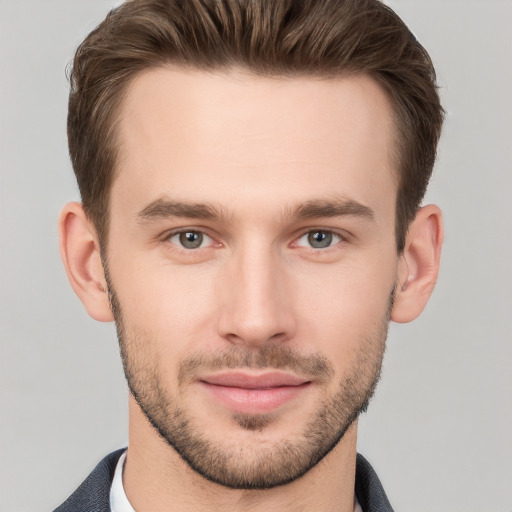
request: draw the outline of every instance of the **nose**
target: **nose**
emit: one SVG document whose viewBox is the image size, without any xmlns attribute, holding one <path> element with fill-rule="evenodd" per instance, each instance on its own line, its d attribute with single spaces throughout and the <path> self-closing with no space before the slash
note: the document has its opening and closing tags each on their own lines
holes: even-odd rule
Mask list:
<svg viewBox="0 0 512 512">
<path fill-rule="evenodd" d="M 217 284 L 220 309 L 218 319 L 218 329 L 220 336 L 234 344 L 250 347 L 258 347 L 267 344 L 287 341 L 293 337 L 296 325 L 293 309 L 289 270 L 279 256 L 268 247 L 252 245 L 234 253 L 224 265 L 224 271 Z"/>
</svg>

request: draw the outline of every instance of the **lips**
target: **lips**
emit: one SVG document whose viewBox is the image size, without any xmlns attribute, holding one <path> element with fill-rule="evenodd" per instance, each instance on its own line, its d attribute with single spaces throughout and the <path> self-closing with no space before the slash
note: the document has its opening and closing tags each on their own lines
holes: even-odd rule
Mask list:
<svg viewBox="0 0 512 512">
<path fill-rule="evenodd" d="M 253 374 L 244 372 L 234 371 L 206 376 L 199 381 L 202 386 L 220 404 L 239 414 L 267 414 L 294 400 L 310 386 L 311 382 L 301 377 L 283 372 L 269 372 L 262 374 Z"/>
<path fill-rule="evenodd" d="M 273 388 L 287 386 L 298 386 L 307 382 L 305 379 L 292 374 L 288 374 L 283 372 L 271 372 L 259 375 L 249 374 L 241 372 L 229 372 L 206 377 L 203 380 L 207 383 L 220 386 L 244 388 L 245 389 L 258 389 Z"/>
</svg>

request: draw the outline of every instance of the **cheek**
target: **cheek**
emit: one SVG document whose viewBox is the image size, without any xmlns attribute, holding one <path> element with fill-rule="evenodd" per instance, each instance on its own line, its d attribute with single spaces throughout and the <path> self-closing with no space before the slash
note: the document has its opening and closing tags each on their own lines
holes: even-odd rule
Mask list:
<svg viewBox="0 0 512 512">
<path fill-rule="evenodd" d="M 301 337 L 305 339 L 317 340 L 318 345 L 317 349 L 336 360 L 346 360 L 365 342 L 381 336 L 387 322 L 390 298 L 393 289 L 394 274 L 392 265 L 385 269 L 356 264 L 335 269 L 321 269 L 315 274 L 303 279 L 297 314 L 302 330 Z"/>
<path fill-rule="evenodd" d="M 143 350 L 155 352 L 162 361 L 179 360 L 194 351 L 213 351 L 219 348 L 219 339 L 216 331 L 217 319 L 220 309 L 219 293 L 224 297 L 233 292 L 233 287 L 228 289 L 220 267 L 216 264 L 174 265 L 158 257 L 132 252 L 130 258 L 112 260 L 111 277 L 123 311 L 126 331 L 141 338 L 146 344 Z M 294 316 L 295 324 L 294 345 L 303 352 L 317 351 L 336 361 L 349 360 L 359 345 L 381 331 L 389 305 L 389 297 L 394 282 L 396 259 L 391 257 L 392 250 L 384 254 L 369 254 L 364 257 L 349 257 L 336 265 L 303 263 L 290 266 L 281 274 L 287 293 L 282 295 L 278 306 Z"/>
<path fill-rule="evenodd" d="M 122 308 L 126 332 L 137 332 L 154 347 L 161 357 L 171 356 L 175 359 L 195 345 L 199 346 L 208 339 L 206 332 L 214 314 L 213 309 L 214 301 L 211 276 L 209 278 L 195 266 L 181 267 L 177 269 L 168 264 L 156 263 L 145 265 L 128 264 L 123 268 L 119 266 L 114 285 Z"/>
</svg>

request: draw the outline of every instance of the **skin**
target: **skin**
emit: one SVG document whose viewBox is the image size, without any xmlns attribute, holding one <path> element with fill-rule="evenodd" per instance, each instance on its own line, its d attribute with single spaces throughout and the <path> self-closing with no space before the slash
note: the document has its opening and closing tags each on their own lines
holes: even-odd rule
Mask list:
<svg viewBox="0 0 512 512">
<path fill-rule="evenodd" d="M 142 73 L 130 86 L 120 114 L 120 164 L 111 192 L 111 219 L 106 261 L 102 262 L 96 232 L 78 203 L 67 204 L 60 217 L 61 252 L 71 283 L 92 317 L 103 322 L 113 320 L 104 265 L 108 265 L 109 283 L 122 317 L 125 356 L 135 374 L 155 377 L 162 394 L 185 411 L 195 430 L 226 453 L 243 453 L 242 462 L 250 466 L 266 450 L 276 449 L 283 440 L 301 443 L 307 425 L 322 405 L 339 391 L 340 383 L 359 380 L 364 388 L 371 388 L 371 374 L 380 368 L 388 319 L 408 323 L 421 313 L 436 282 L 442 238 L 441 213 L 435 205 L 422 208 L 409 229 L 404 253 L 397 255 L 394 234 L 397 173 L 392 157 L 394 131 L 391 105 L 381 88 L 366 75 L 323 80 L 312 78 L 260 78 L 235 70 L 224 74 L 167 68 Z M 136 510 L 340 510 L 353 511 L 357 421 L 352 422 L 342 439 L 321 461 L 296 481 L 264 490 L 232 489 L 209 481 L 195 471 L 154 430 L 136 400 L 130 396 L 130 443 L 123 478 L 126 494 Z M 255 409 L 244 410 L 242 416 L 267 419 L 256 428 L 243 427 L 239 414 L 213 394 L 202 380 L 216 371 L 206 364 L 180 378 L 180 364 L 200 355 L 259 354 L 270 347 L 291 351 L 300 358 L 319 357 L 328 362 L 329 372 L 319 377 L 295 369 L 285 370 L 308 380 L 301 392 L 263 414 L 257 398 Z M 203 244 L 194 250 L 180 246 L 180 230 L 204 234 Z M 312 247 L 310 233 L 333 234 L 331 245 L 321 248 Z M 263 375 L 269 368 L 243 368 L 244 375 Z"/>
</svg>

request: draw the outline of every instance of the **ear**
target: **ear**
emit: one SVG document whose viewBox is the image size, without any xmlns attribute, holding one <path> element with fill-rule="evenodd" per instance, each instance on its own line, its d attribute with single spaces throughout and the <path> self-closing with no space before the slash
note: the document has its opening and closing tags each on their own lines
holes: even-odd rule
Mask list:
<svg viewBox="0 0 512 512">
<path fill-rule="evenodd" d="M 441 250 L 443 241 L 443 234 L 442 213 L 436 205 L 429 205 L 419 209 L 415 218 L 409 228 L 403 253 L 400 258 L 398 274 L 398 279 L 393 308 L 391 314 L 391 320 L 401 323 L 410 322 L 419 316 L 427 304 L 435 285 L 439 270 Z"/>
<path fill-rule="evenodd" d="M 64 206 L 59 217 L 60 252 L 68 278 L 73 289 L 84 305 L 89 315 L 96 320 L 105 322 L 114 320 L 112 314 L 108 297 L 106 280 L 100 254 L 100 249 L 96 231 L 94 227 L 87 217 L 80 203 L 72 202 Z"/>
</svg>

